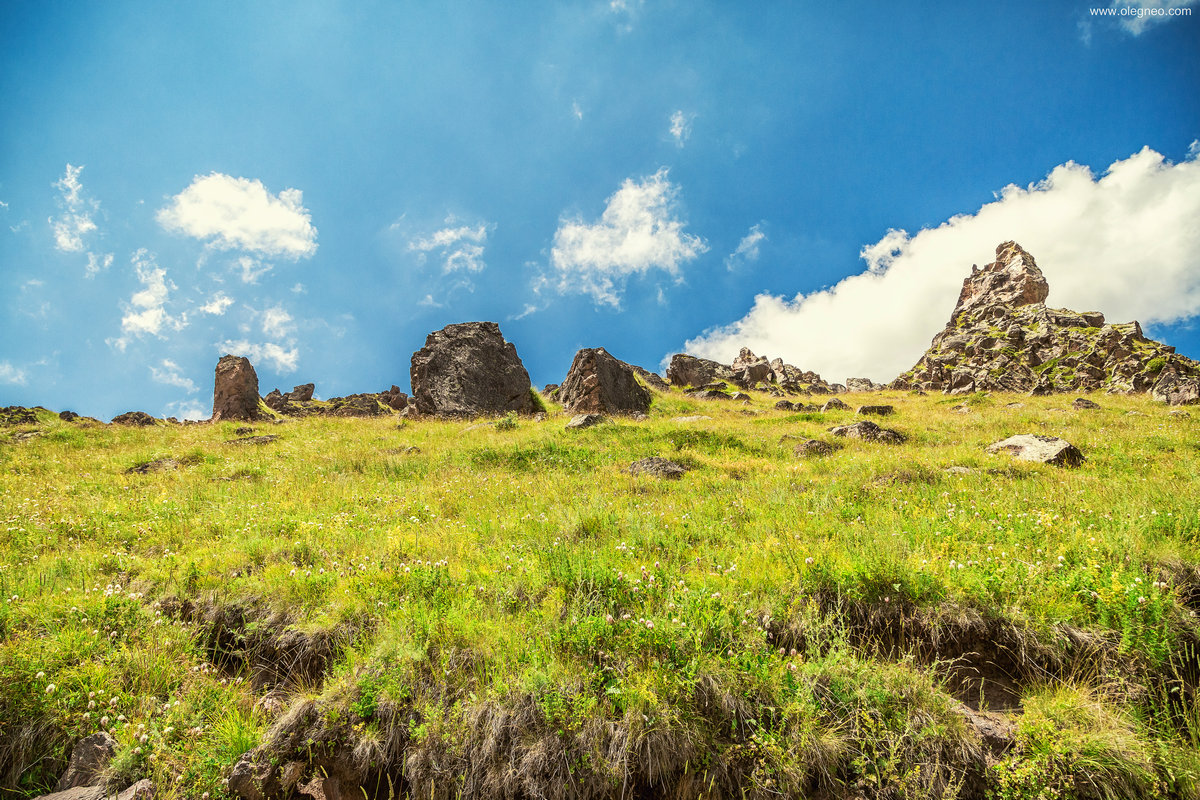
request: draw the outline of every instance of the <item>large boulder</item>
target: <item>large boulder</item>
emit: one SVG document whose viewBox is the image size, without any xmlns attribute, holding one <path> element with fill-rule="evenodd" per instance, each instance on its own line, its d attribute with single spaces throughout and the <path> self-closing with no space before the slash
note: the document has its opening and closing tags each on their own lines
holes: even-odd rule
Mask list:
<svg viewBox="0 0 1200 800">
<path fill-rule="evenodd" d="M 676 354 L 672 357 L 666 373 L 667 380 L 673 385 L 683 387 L 696 387 L 703 386 L 718 380 L 731 380 L 733 376 L 731 368 L 718 362 L 685 354 Z"/>
<path fill-rule="evenodd" d="M 303 402 L 312 400 L 315 388 L 313 382 L 295 386 L 293 390 L 285 395 L 286 399 L 290 400 Z"/>
<path fill-rule="evenodd" d="M 413 354 L 411 364 L 412 401 L 419 413 L 443 416 L 468 416 L 502 414 L 509 412 L 532 413 L 536 410 L 529 376 L 512 343 L 505 340 L 497 324 L 493 322 L 469 322 L 449 325 L 428 335 L 424 347 Z"/>
<path fill-rule="evenodd" d="M 247 358 L 225 354 L 220 359 L 215 370 L 214 393 L 212 421 L 225 420 L 250 421 L 260 418 L 258 384 L 257 374 Z"/>
<path fill-rule="evenodd" d="M 606 414 L 610 415 L 644 413 L 650 409 L 651 392 L 639 383 L 631 366 L 617 359 L 602 348 L 586 348 L 577 352 L 567 375 L 560 387 L 559 400 L 567 411 L 573 414 Z"/>
<path fill-rule="evenodd" d="M 734 381 L 744 387 L 751 387 L 760 382 L 770 382 L 775 375 L 770 362 L 766 357 L 757 356 L 748 348 L 743 347 L 731 365 Z"/>
<path fill-rule="evenodd" d="M 900 444 L 906 441 L 907 437 L 897 431 L 880 427 L 873 422 L 865 420 L 850 425 L 838 426 L 829 429 L 834 436 L 859 439 L 872 442 L 880 442 L 890 444 Z"/>
<path fill-rule="evenodd" d="M 1060 438 L 1034 434 L 1013 435 L 986 448 L 988 453 L 1007 453 L 1018 459 L 1060 466 L 1071 467 L 1079 466 L 1086 460 L 1082 453 L 1074 445 Z"/>
</svg>

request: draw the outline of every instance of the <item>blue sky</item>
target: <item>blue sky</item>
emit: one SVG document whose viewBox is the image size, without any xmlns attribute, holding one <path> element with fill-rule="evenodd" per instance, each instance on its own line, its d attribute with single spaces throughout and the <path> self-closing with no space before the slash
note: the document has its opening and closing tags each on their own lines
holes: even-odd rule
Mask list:
<svg viewBox="0 0 1200 800">
<path fill-rule="evenodd" d="M 1033 252 L 1051 284 L 1049 303 L 1143 321 L 1151 333 L 1200 358 L 1200 162 L 1200 8 L 1179 2 L 1103 5 L 1069 2 L 923 4 L 919 12 L 878 4 L 603 2 L 552 3 L 129 3 L 3 2 L 0 36 L 0 404 L 40 404 L 106 418 L 129 409 L 196 418 L 210 414 L 213 366 L 224 351 L 250 355 L 264 391 L 314 380 L 319 397 L 408 385 L 409 360 L 428 332 L 459 320 L 494 319 L 518 349 L 536 385 L 561 380 L 577 348 L 597 345 L 652 369 L 673 351 L 731 358 L 741 343 L 839 381 L 856 374 L 886 381 L 910 366 L 945 322 L 972 263 L 986 263 L 1000 240 L 1014 238 Z"/>
</svg>

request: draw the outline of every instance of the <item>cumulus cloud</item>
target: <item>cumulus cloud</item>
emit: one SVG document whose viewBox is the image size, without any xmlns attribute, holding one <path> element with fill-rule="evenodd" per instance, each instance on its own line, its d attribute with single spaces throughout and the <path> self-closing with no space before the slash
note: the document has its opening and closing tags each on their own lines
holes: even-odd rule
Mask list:
<svg viewBox="0 0 1200 800">
<path fill-rule="evenodd" d="M 0 383 L 18 385 L 25 385 L 27 381 L 27 376 L 24 370 L 18 368 L 8 361 L 0 361 Z"/>
<path fill-rule="evenodd" d="M 153 380 L 160 383 L 181 388 L 191 393 L 197 391 L 197 385 L 190 379 L 182 374 L 181 368 L 173 360 L 163 359 L 158 366 L 150 365 L 149 369 Z"/>
<path fill-rule="evenodd" d="M 294 318 L 281 306 L 267 308 L 262 314 L 261 323 L 262 332 L 267 336 L 273 338 L 285 338 L 293 329 L 292 322 Z"/>
<path fill-rule="evenodd" d="M 415 238 L 409 242 L 409 250 L 419 253 L 423 261 L 427 253 L 436 252 L 441 261 L 443 274 L 463 271 L 473 273 L 481 272 L 486 266 L 483 257 L 490 225 L 482 223 L 476 226 L 454 226 L 452 218 L 447 220 L 448 225 L 428 236 Z"/>
<path fill-rule="evenodd" d="M 226 340 L 220 343 L 217 348 L 222 353 L 229 353 L 248 357 L 254 363 L 262 362 L 272 364 L 277 371 L 283 373 L 290 373 L 295 371 L 298 365 L 299 350 L 292 346 L 270 342 L 256 343 L 243 339 L 241 340 Z"/>
<path fill-rule="evenodd" d="M 61 212 L 58 216 L 49 218 L 57 250 L 65 252 L 81 252 L 84 248 L 84 237 L 98 229 L 92 217 L 99 207 L 97 202 L 85 196 L 79 177 L 85 166 L 75 166 L 67 163 L 63 177 L 53 184 L 59 191 L 57 202 Z"/>
<path fill-rule="evenodd" d="M 139 337 L 150 335 L 161 337 L 164 329 L 180 330 L 187 326 L 186 315 L 172 316 L 167 312 L 166 307 L 170 294 L 176 287 L 167 278 L 165 270 L 158 266 L 154 256 L 143 248 L 135 252 L 131 259 L 138 280 L 143 288 L 133 294 L 125 306 L 125 312 L 121 321 L 122 337 L 108 341 L 119 350 L 125 350 L 131 336 Z"/>
<path fill-rule="evenodd" d="M 164 409 L 163 416 L 173 416 L 180 419 L 198 421 L 208 419 L 211 415 L 208 410 L 196 400 L 185 400 L 168 403 Z"/>
<path fill-rule="evenodd" d="M 273 269 L 273 265 L 256 258 L 249 256 L 241 256 L 235 261 L 236 265 L 240 271 L 240 276 L 243 283 L 250 284 L 257 284 L 260 277 L 268 273 Z"/>
<path fill-rule="evenodd" d="M 222 292 L 218 292 L 210 298 L 209 302 L 199 307 L 198 312 L 218 316 L 223 315 L 229 307 L 233 304 L 233 300 Z"/>
<path fill-rule="evenodd" d="M 678 277 L 680 265 L 707 251 L 708 247 L 703 238 L 683 232 L 685 223 L 678 216 L 678 188 L 669 181 L 667 168 L 662 168 L 653 175 L 640 180 L 628 179 L 607 201 L 607 205 L 598 223 L 587 223 L 580 219 L 562 219 L 555 234 L 551 255 L 551 265 L 557 274 L 557 290 L 562 293 L 582 293 L 592 295 L 596 302 L 618 307 L 627 277 L 659 270 Z"/>
<path fill-rule="evenodd" d="M 690 136 L 692 131 L 692 123 L 696 115 L 694 113 L 686 114 L 681 110 L 677 110 L 671 115 L 669 131 L 677 146 L 682 147 Z"/>
<path fill-rule="evenodd" d="M 262 182 L 215 172 L 205 176 L 195 176 L 191 184 L 157 213 L 156 218 L 165 229 L 208 241 L 211 246 L 220 249 L 238 249 L 264 255 L 296 259 L 313 256 L 317 248 L 317 230 L 311 223 L 311 215 L 303 205 L 302 191 L 290 187 L 273 196 Z"/>
<path fill-rule="evenodd" d="M 686 351 L 728 362 L 742 345 L 838 380 L 854 375 L 887 381 L 912 366 L 948 319 L 972 264 L 992 262 L 996 244 L 1013 239 L 1033 254 L 1050 284 L 1050 306 L 1102 311 L 1109 320 L 1164 324 L 1193 317 L 1200 307 L 1200 164 L 1193 154 L 1176 165 L 1146 148 L 1126 159 L 1116 161 L 1100 176 L 1073 161 L 1056 167 L 1044 180 L 1024 188 L 1009 184 L 977 212 L 956 216 L 939 226 L 913 235 L 895 230 L 860 251 L 867 268 L 828 289 L 786 298 L 762 293 L 744 318 L 686 342 Z"/>
<path fill-rule="evenodd" d="M 760 244 L 768 238 L 762 228 L 762 222 L 751 227 L 749 231 L 740 241 L 734 252 L 728 255 L 725 260 L 726 267 L 732 272 L 744 263 L 756 261 L 760 254 Z"/>
</svg>

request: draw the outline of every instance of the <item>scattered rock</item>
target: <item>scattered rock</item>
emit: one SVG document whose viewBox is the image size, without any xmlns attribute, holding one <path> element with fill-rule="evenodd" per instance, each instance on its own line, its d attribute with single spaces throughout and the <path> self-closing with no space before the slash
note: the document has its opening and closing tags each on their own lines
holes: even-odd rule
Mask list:
<svg viewBox="0 0 1200 800">
<path fill-rule="evenodd" d="M 672 422 L 688 423 L 712 420 L 711 417 L 704 415 L 692 415 L 690 416 L 681 416 L 672 418 Z"/>
<path fill-rule="evenodd" d="M 536 410 L 529 376 L 513 344 L 505 340 L 498 325 L 493 322 L 468 322 L 449 325 L 428 335 L 424 347 L 413 354 L 410 370 L 414 404 L 421 414 L 452 416 L 500 415 L 510 411 L 533 414 Z"/>
<path fill-rule="evenodd" d="M 65 410 L 59 413 L 59 418 L 64 421 L 69 422 L 79 419 L 79 415 L 72 411 Z"/>
<path fill-rule="evenodd" d="M 565 426 L 567 430 L 588 428 L 607 421 L 607 418 L 602 415 L 596 414 L 582 414 L 574 416 Z"/>
<path fill-rule="evenodd" d="M 750 396 L 742 392 L 736 392 L 731 396 L 731 400 L 747 402 L 751 400 Z"/>
<path fill-rule="evenodd" d="M 111 420 L 112 424 L 131 426 L 152 426 L 156 424 L 155 418 L 144 412 L 138 411 L 132 411 L 118 415 Z"/>
<path fill-rule="evenodd" d="M 632 420 L 641 422 L 649 420 L 649 415 L 644 413 L 636 413 L 631 416 Z"/>
<path fill-rule="evenodd" d="M 37 424 L 36 410 L 18 406 L 10 406 L 8 407 L 0 408 L 0 424 L 9 425 L 32 424 Z"/>
<path fill-rule="evenodd" d="M 420 447 L 410 445 L 408 446 L 403 446 L 387 449 L 383 451 L 385 454 L 394 455 L 414 455 L 422 453 Z"/>
<path fill-rule="evenodd" d="M 809 439 L 794 445 L 793 454 L 797 457 L 810 457 L 823 456 L 831 454 L 834 448 L 828 443 L 814 439 Z"/>
<path fill-rule="evenodd" d="M 951 407 L 950 412 L 958 414 L 972 414 L 972 409 L 968 405 L 964 404 L 958 404 Z"/>
<path fill-rule="evenodd" d="M 138 463 L 125 471 L 125 474 L 146 474 L 150 473 L 177 469 L 180 465 L 178 461 L 172 458 L 164 458 L 156 460 Z"/>
<path fill-rule="evenodd" d="M 902 434 L 894 430 L 882 428 L 873 422 L 865 420 L 848 425 L 834 427 L 829 430 L 835 436 L 861 439 L 866 441 L 893 444 L 897 444 L 905 442 L 907 438 Z"/>
<path fill-rule="evenodd" d="M 701 391 L 694 392 L 687 396 L 700 400 L 731 400 L 732 396 L 722 391 L 715 389 L 709 389 Z"/>
<path fill-rule="evenodd" d="M 893 406 L 889 405 L 865 405 L 859 407 L 856 413 L 859 415 L 864 415 L 887 416 L 893 414 L 895 410 Z"/>
<path fill-rule="evenodd" d="M 532 418 L 534 422 L 544 422 L 547 418 L 547 413 L 538 411 L 540 412 L 535 413 Z M 635 415 L 635 419 L 638 415 Z"/>
<path fill-rule="evenodd" d="M 1168 412 L 1169 416 L 1180 418 L 1190 418 L 1190 413 L 1184 410 L 1180 409 L 1173 409 Z"/>
<path fill-rule="evenodd" d="M 849 410 L 850 407 L 838 398 L 832 398 L 819 408 L 821 412 L 827 412 L 837 410 Z"/>
<path fill-rule="evenodd" d="M 878 391 L 886 388 L 884 385 L 875 383 L 866 378 L 848 378 L 845 385 L 848 392 L 867 392 Z"/>
<path fill-rule="evenodd" d="M 1078 398 L 1073 402 L 1072 407 L 1077 410 L 1083 410 L 1098 409 L 1102 407 L 1093 401 L 1085 398 Z"/>
<path fill-rule="evenodd" d="M 785 400 L 781 400 L 776 403 L 774 407 L 778 410 L 787 411 L 795 411 L 795 406 L 791 401 Z"/>
<path fill-rule="evenodd" d="M 1200 364 L 1175 353 L 1173 348 L 1145 338 L 1138 323 L 1106 324 L 1101 313 L 1047 308 L 1048 285 L 1032 256 L 1011 240 L 996 247 L 996 260 L 982 268 L 974 267 L 965 282 L 949 322 L 917 364 L 890 384 L 893 389 L 939 390 L 951 395 L 986 390 L 1027 392 L 1034 396 L 1060 392 L 1104 390 L 1123 393 L 1151 391 L 1155 399 L 1171 403 L 1200 402 Z"/>
<path fill-rule="evenodd" d="M 1060 438 L 1035 434 L 1023 434 L 1013 436 L 989 446 L 986 452 L 995 453 L 1006 452 L 1018 459 L 1068 467 L 1077 467 L 1086 460 L 1083 455 L 1075 446 Z"/>
<path fill-rule="evenodd" d="M 774 375 L 774 371 L 769 360 L 765 357 L 756 356 L 749 348 L 743 347 L 731 366 L 734 381 L 743 387 L 749 388 L 763 381 L 770 381 Z"/>
<path fill-rule="evenodd" d="M 733 372 L 731 368 L 711 360 L 699 358 L 685 354 L 674 354 L 666 372 L 666 377 L 670 384 L 682 387 L 699 387 L 718 379 L 729 380 L 733 378 Z"/>
<path fill-rule="evenodd" d="M 1017 409 L 1024 408 L 1024 404 L 1020 402 L 1012 402 L 1005 405 L 1005 408 L 1012 409 Z"/>
<path fill-rule="evenodd" d="M 946 468 L 944 471 L 949 474 L 959 475 L 970 474 L 974 471 L 967 467 L 955 465 Z"/>
<path fill-rule="evenodd" d="M 628 471 L 633 475 L 645 474 L 660 478 L 673 479 L 679 479 L 689 468 L 681 464 L 659 457 L 648 457 L 632 463 Z"/>
<path fill-rule="evenodd" d="M 644 413 L 649 410 L 652 397 L 650 392 L 637 380 L 636 373 L 630 365 L 614 357 L 602 348 L 586 348 L 577 352 L 568 373 L 561 386 L 559 395 L 560 401 L 568 413 L 617 414 Z"/>
<path fill-rule="evenodd" d="M 252 421 L 260 418 L 258 378 L 250 361 L 246 358 L 226 354 L 220 358 L 215 370 L 213 412 L 211 420 L 237 420 Z"/>
<path fill-rule="evenodd" d="M 95 783 L 118 750 L 118 741 L 108 733 L 101 731 L 83 738 L 73 748 L 66 771 L 60 778 L 55 789 L 58 792 Z"/>
<path fill-rule="evenodd" d="M 236 436 L 247 436 L 254 433 L 255 429 L 252 427 L 239 427 L 234 430 Z"/>
<path fill-rule="evenodd" d="M 225 444 L 238 445 L 264 445 L 272 442 L 278 439 L 279 435 L 263 435 L 259 436 L 229 440 L 226 440 Z"/>
</svg>

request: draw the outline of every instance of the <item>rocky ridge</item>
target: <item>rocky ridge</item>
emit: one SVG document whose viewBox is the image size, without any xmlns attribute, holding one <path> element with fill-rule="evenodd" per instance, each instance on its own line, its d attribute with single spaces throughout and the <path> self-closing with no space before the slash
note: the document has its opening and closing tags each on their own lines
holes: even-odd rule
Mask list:
<svg viewBox="0 0 1200 800">
<path fill-rule="evenodd" d="M 973 265 L 946 328 L 934 337 L 931 346 L 914 367 L 892 381 L 889 388 L 944 392 L 954 394 L 993 390 L 1041 394 L 1101 390 L 1124 393 L 1149 391 L 1158 400 L 1174 404 L 1200 402 L 1200 364 L 1176 353 L 1174 348 L 1146 338 L 1138 322 L 1107 324 L 1102 313 L 1049 308 L 1045 303 L 1050 287 L 1032 255 L 1011 240 L 997 246 L 995 261 L 981 268 Z"/>
</svg>

